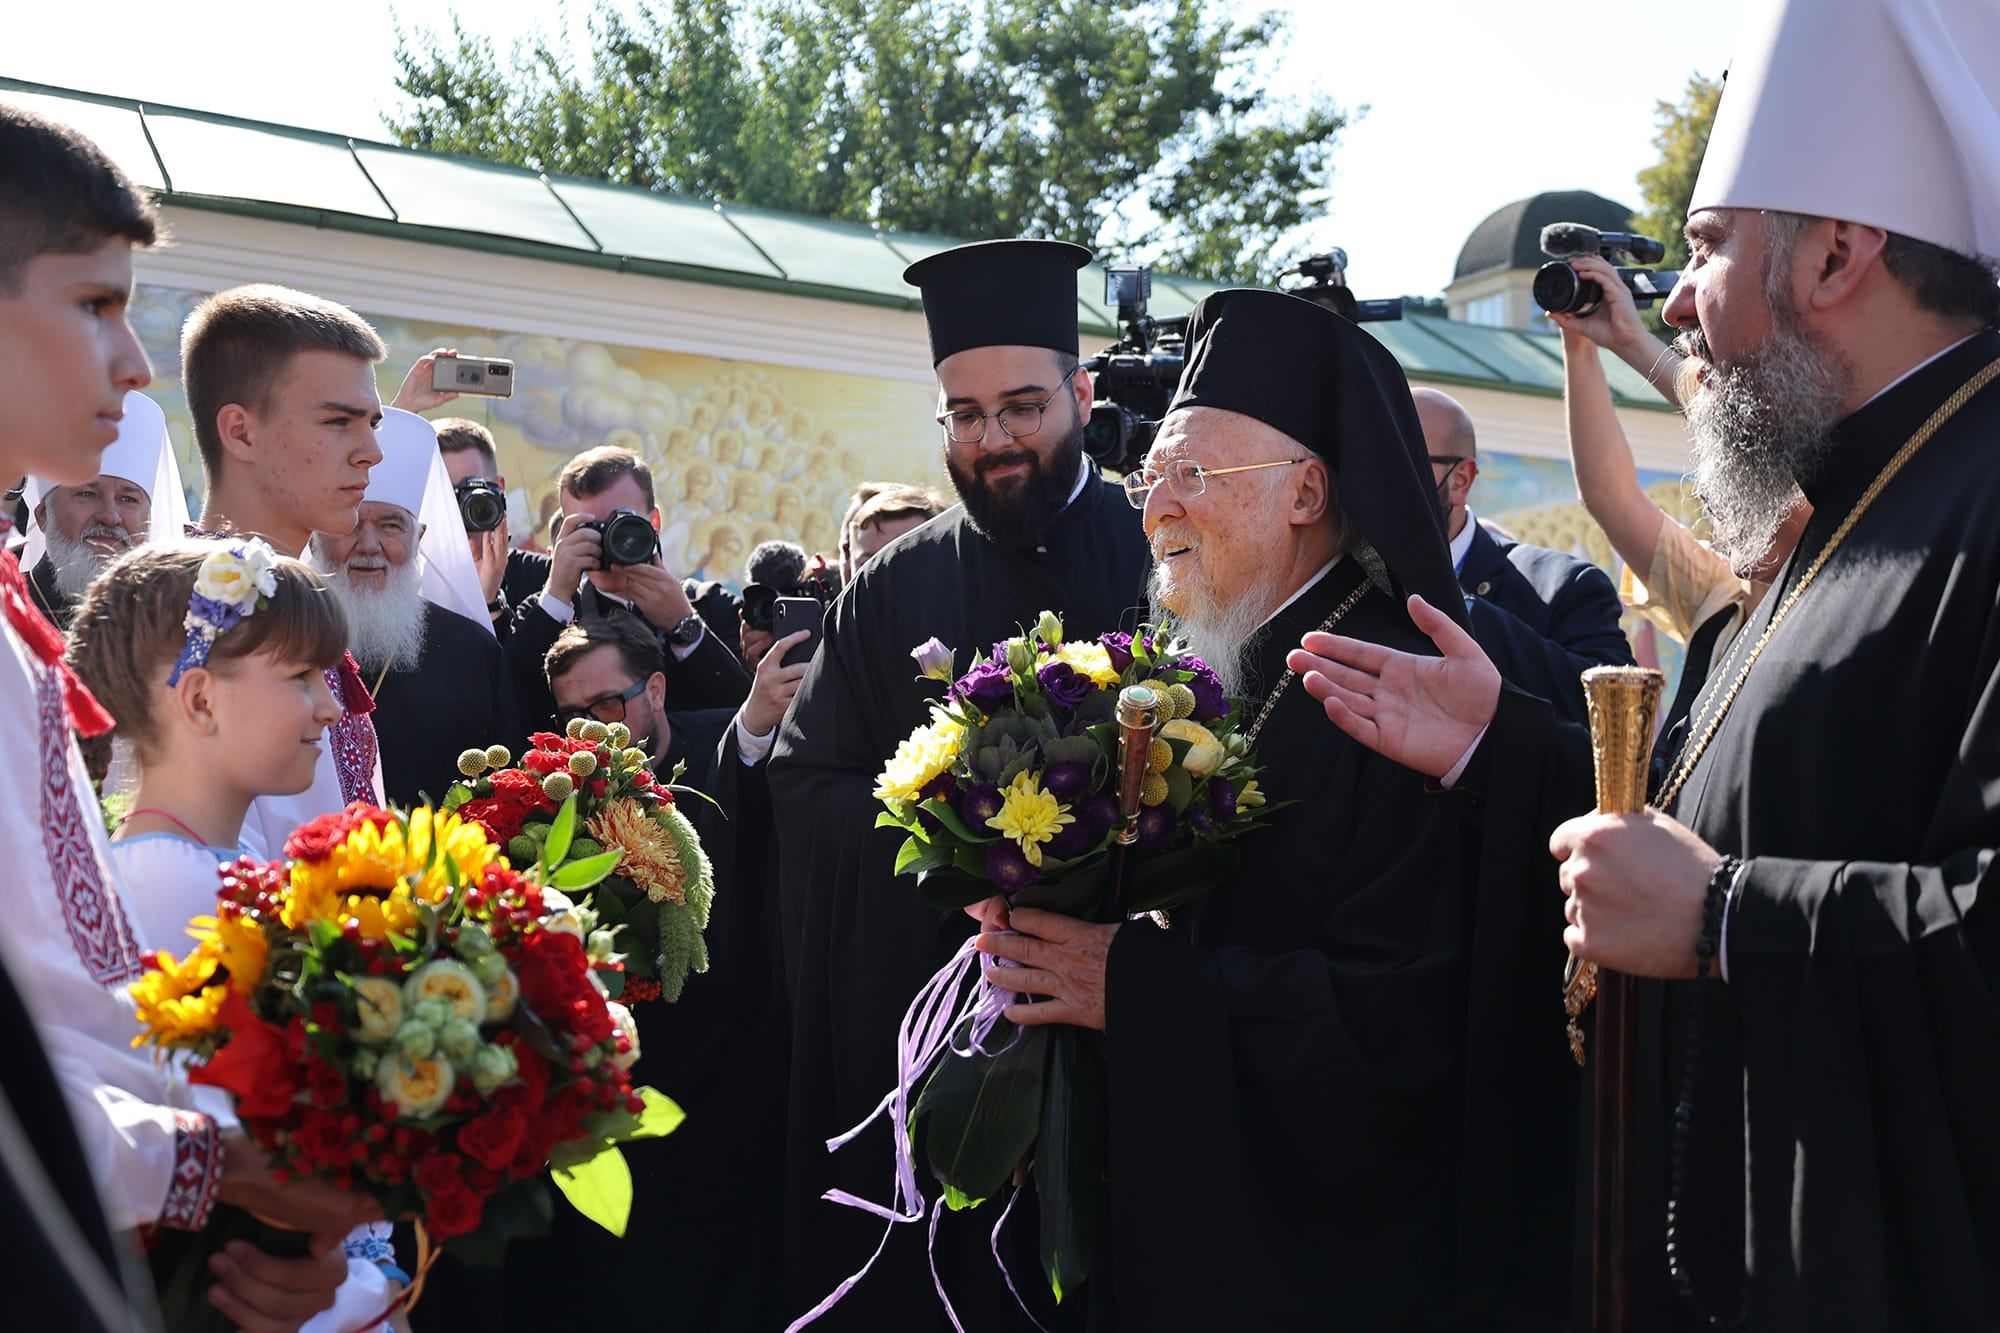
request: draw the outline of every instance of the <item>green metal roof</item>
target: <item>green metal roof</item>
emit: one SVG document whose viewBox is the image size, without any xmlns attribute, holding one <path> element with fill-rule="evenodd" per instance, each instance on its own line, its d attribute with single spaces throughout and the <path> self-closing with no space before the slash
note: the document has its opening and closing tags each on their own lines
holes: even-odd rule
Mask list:
<svg viewBox="0 0 2000 1333">
<path fill-rule="evenodd" d="M 865 226 L 538 173 L 533 170 L 274 124 L 0 78 L 0 95 L 81 129 L 99 143 L 133 179 L 173 205 L 688 280 L 905 309 L 920 309 L 917 293 L 900 280 L 907 264 L 958 242 L 941 236 L 884 233 Z M 1561 393 L 1560 349 L 1556 336 L 1456 323 L 1425 314 L 1368 326 L 1413 376 L 1546 395 Z M 1078 273 L 1079 326 L 1089 338 L 1115 335 L 1115 313 L 1103 304 L 1103 265 L 1091 264 Z M 1183 314 L 1216 285 L 1156 272 L 1151 310 L 1163 318 Z M 1643 378 L 1606 356 L 1613 392 L 1624 406 L 1668 408 Z"/>
</svg>

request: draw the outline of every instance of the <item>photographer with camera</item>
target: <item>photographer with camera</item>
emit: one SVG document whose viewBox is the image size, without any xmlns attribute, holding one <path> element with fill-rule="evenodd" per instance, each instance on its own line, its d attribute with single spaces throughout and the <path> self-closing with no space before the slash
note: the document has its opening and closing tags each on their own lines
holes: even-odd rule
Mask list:
<svg viewBox="0 0 2000 1333">
<path fill-rule="evenodd" d="M 634 616 L 663 646 L 668 694 L 676 710 L 736 708 L 750 693 L 751 677 L 734 649 L 740 626 L 738 599 L 720 584 L 681 580 L 663 566 L 658 539 L 659 515 L 650 469 L 630 450 L 607 445 L 579 454 L 564 467 L 557 484 L 561 518 L 542 590 L 516 610 L 507 649 L 523 719 L 531 730 L 550 724 L 557 710 L 543 671 L 543 658 L 563 628 L 581 615 L 603 618 Z"/>
<path fill-rule="evenodd" d="M 512 550 L 506 498 L 506 479 L 499 469 L 496 444 L 490 432 L 481 423 L 465 418 L 444 418 L 433 423 L 465 528 L 496 634 L 504 644 L 511 635 L 515 609 L 535 596 L 547 581 L 547 559 L 532 552 Z"/>
<path fill-rule="evenodd" d="M 1642 488 L 1597 349 L 1604 347 L 1647 376 L 1677 407 L 1683 360 L 1645 329 L 1632 294 L 1608 261 L 1594 253 L 1567 259 L 1578 278 L 1598 285 L 1602 296 L 1588 313 L 1551 312 L 1549 317 L 1561 330 L 1565 379 L 1564 400 L 1569 451 L 1580 498 L 1640 587 L 1632 605 L 1687 648 L 1679 686 L 1664 720 L 1669 729 L 1685 717 L 1714 662 L 1719 661 L 1789 555 L 1812 510 L 1803 496 L 1763 558 L 1740 568 L 1666 512 Z"/>
</svg>

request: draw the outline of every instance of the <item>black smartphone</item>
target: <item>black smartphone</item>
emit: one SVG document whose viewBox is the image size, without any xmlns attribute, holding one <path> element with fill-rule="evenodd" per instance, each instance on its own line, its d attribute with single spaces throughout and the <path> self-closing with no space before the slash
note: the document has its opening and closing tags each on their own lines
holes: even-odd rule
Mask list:
<svg viewBox="0 0 2000 1333">
<path fill-rule="evenodd" d="M 781 640 L 801 630 L 810 631 L 810 637 L 787 651 L 781 662 L 783 666 L 799 665 L 810 661 L 819 644 L 823 628 L 825 604 L 813 597 L 780 597 L 774 600 L 772 611 L 772 631 L 774 639 Z"/>
</svg>

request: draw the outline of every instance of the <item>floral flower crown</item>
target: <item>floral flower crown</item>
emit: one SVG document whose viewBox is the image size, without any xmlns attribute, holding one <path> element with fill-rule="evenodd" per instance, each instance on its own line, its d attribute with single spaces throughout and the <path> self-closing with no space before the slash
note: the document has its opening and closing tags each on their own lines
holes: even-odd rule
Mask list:
<svg viewBox="0 0 2000 1333">
<path fill-rule="evenodd" d="M 263 539 L 254 539 L 208 553 L 199 569 L 184 622 L 188 636 L 168 678 L 168 687 L 175 686 L 187 670 L 206 665 L 215 639 L 267 605 L 266 599 L 275 594 L 277 553 Z"/>
</svg>

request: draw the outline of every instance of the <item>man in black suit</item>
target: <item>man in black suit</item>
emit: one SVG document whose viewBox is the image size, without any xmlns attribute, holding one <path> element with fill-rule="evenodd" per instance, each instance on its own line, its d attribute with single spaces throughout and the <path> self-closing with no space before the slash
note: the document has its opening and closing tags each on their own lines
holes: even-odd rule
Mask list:
<svg viewBox="0 0 2000 1333">
<path fill-rule="evenodd" d="M 738 599 L 722 585 L 684 581 L 665 569 L 656 542 L 650 560 L 628 565 L 608 561 L 597 525 L 622 511 L 642 516 L 657 533 L 660 522 L 650 468 L 631 450 L 606 446 L 584 452 L 569 461 L 559 477 L 558 494 L 562 517 L 553 554 L 522 561 L 546 562 L 543 586 L 515 609 L 506 648 L 522 718 L 531 731 L 548 726 L 556 712 L 543 661 L 564 626 L 581 617 L 604 619 L 634 617 L 655 639 L 665 656 L 666 695 L 676 711 L 735 709 L 749 696 L 752 680 L 735 649 L 740 621 Z"/>
<path fill-rule="evenodd" d="M 1441 505 L 1446 512 L 1451 554 L 1465 596 L 1473 635 L 1511 683 L 1551 701 L 1560 717 L 1580 723 L 1588 722 L 1579 675 L 1591 666 L 1632 664 L 1631 648 L 1620 626 L 1621 604 L 1608 575 L 1593 563 L 1568 554 L 1499 537 L 1479 523 L 1469 507 L 1469 494 L 1479 472 L 1474 424 L 1462 405 L 1437 389 L 1413 388 Z"/>
</svg>

